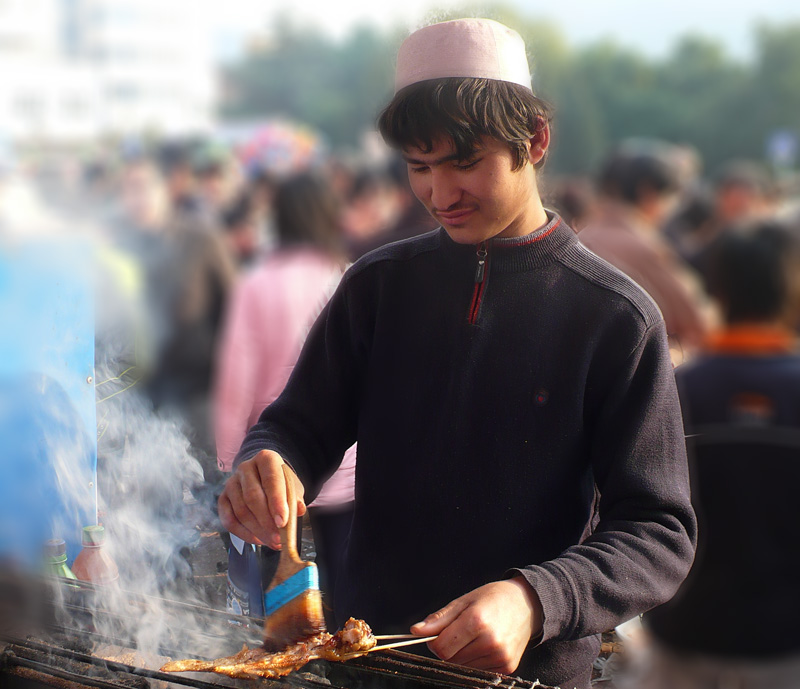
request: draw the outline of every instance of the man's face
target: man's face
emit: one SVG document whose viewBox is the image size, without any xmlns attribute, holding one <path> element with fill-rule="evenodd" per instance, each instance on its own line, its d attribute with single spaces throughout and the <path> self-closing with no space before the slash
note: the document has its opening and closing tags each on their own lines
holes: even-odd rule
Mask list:
<svg viewBox="0 0 800 689">
<path fill-rule="evenodd" d="M 123 206 L 129 217 L 136 223 L 144 228 L 156 228 L 163 223 L 168 212 L 168 201 L 166 189 L 163 181 L 158 172 L 148 165 L 134 164 L 128 168 L 123 178 L 122 189 L 122 200 Z"/>
<path fill-rule="evenodd" d="M 730 183 L 725 185 L 717 191 L 716 200 L 716 207 L 717 215 L 722 223 L 729 223 L 758 217 L 759 212 L 762 208 L 762 199 L 758 191 L 749 185 L 736 183 Z"/>
<path fill-rule="evenodd" d="M 512 152 L 506 144 L 490 137 L 483 137 L 480 146 L 468 160 L 459 160 L 453 142 L 447 136 L 434 140 L 432 150 L 426 153 L 413 145 L 402 150 L 408 166 L 410 183 L 415 195 L 455 242 L 466 244 L 476 244 L 495 236 L 520 236 L 535 230 L 538 224 L 530 225 L 539 204 L 533 165 L 528 163 L 515 172 Z M 535 150 L 530 159 L 531 163 L 536 162 L 538 154 Z"/>
</svg>

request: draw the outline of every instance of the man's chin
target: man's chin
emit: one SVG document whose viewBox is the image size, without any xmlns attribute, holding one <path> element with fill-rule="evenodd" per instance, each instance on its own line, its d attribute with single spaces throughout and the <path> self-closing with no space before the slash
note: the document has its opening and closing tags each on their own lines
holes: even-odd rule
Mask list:
<svg viewBox="0 0 800 689">
<path fill-rule="evenodd" d="M 447 233 L 451 240 L 458 244 L 471 245 L 476 245 L 491 238 L 492 234 L 487 235 L 486 231 L 462 226 L 453 226 L 443 223 L 442 226 Z"/>
</svg>

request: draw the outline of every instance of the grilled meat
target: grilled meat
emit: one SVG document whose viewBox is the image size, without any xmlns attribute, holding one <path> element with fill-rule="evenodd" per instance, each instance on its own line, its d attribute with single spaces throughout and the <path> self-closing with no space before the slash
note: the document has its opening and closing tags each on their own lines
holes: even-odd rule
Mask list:
<svg viewBox="0 0 800 689">
<path fill-rule="evenodd" d="M 269 678 L 283 676 L 303 666 L 311 660 L 320 659 L 338 661 L 355 654 L 363 653 L 375 646 L 376 642 L 369 627 L 364 621 L 350 618 L 342 629 L 334 635 L 324 632 L 300 641 L 281 652 L 269 653 L 262 648 L 248 649 L 246 645 L 237 655 L 209 661 L 193 660 L 170 661 L 160 669 L 164 672 L 213 672 L 235 678 Z"/>
</svg>

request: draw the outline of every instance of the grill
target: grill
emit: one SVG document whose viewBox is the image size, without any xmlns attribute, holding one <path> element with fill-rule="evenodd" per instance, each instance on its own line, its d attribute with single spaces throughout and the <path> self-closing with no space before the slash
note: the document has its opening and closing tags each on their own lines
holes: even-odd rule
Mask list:
<svg viewBox="0 0 800 689">
<path fill-rule="evenodd" d="M 395 650 L 380 651 L 342 663 L 315 660 L 297 672 L 277 679 L 237 680 L 213 674 L 166 674 L 157 670 L 166 659 L 196 657 L 208 659 L 236 652 L 244 642 L 252 647 L 260 644 L 263 620 L 238 616 L 206 607 L 118 590 L 110 606 L 106 591 L 86 583 L 67 580 L 23 582 L 17 580 L 2 587 L 5 619 L 16 623 L 0 625 L 0 685 L 14 689 L 82 689 L 86 686 L 101 689 L 149 689 L 186 686 L 201 689 L 271 687 L 312 689 L 549 689 L 525 680 L 464 667 Z M 176 624 L 159 637 L 157 646 L 146 653 L 139 650 L 131 631 L 156 608 L 173 620 L 189 620 L 190 624 Z M 29 620 L 23 628 L 20 619 Z"/>
</svg>

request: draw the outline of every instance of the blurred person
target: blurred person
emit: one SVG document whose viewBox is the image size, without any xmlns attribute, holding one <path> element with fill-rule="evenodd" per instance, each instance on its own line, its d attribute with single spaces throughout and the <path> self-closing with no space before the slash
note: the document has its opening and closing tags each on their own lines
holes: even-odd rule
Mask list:
<svg viewBox="0 0 800 689">
<path fill-rule="evenodd" d="M 395 156 L 386 167 L 385 175 L 388 191 L 392 198 L 386 207 L 385 220 L 385 227 L 359 240 L 350 242 L 349 255 L 354 260 L 374 249 L 389 243 L 410 238 L 434 229 L 436 225 L 434 220 L 415 196 L 409 182 L 406 163 L 401 157 Z"/>
<path fill-rule="evenodd" d="M 624 140 L 619 144 L 618 151 L 631 156 L 642 155 L 654 156 L 665 161 L 669 166 L 677 182 L 679 189 L 684 190 L 690 189 L 699 182 L 703 165 L 699 151 L 693 147 L 685 144 L 673 144 L 659 139 L 643 137 L 631 137 Z"/>
<path fill-rule="evenodd" d="M 118 215 L 111 217 L 109 230 L 112 246 L 134 261 L 134 269 L 140 273 L 143 287 L 143 300 L 146 313 L 145 319 L 150 345 L 147 349 L 156 359 L 168 339 L 173 320 L 172 305 L 176 298 L 175 265 L 180 259 L 170 231 L 171 206 L 168 192 L 160 172 L 152 161 L 143 158 L 129 161 L 120 174 Z"/>
<path fill-rule="evenodd" d="M 113 231 L 118 246 L 136 258 L 142 268 L 153 355 L 152 370 L 145 383 L 146 390 L 156 409 L 175 410 L 188 425 L 187 432 L 192 445 L 192 452 L 202 464 L 207 480 L 212 484 L 221 477 L 216 468 L 215 453 L 210 416 L 210 395 L 212 360 L 223 307 L 235 279 L 236 269 L 229 251 L 217 229 L 193 215 L 173 213 L 165 182 L 152 160 L 140 159 L 129 163 L 123 175 L 122 186 L 123 216 L 116 221 Z"/>
<path fill-rule="evenodd" d="M 112 202 L 119 193 L 120 177 L 118 168 L 109 161 L 97 158 L 93 160 L 86 161 L 81 167 L 79 175 L 77 202 L 79 211 L 86 213 L 95 219 L 107 219 Z"/>
<path fill-rule="evenodd" d="M 715 217 L 719 227 L 728 227 L 733 224 L 756 220 L 769 214 L 773 208 L 772 185 L 768 171 L 761 165 L 752 161 L 734 161 L 725 166 L 715 180 Z"/>
<path fill-rule="evenodd" d="M 707 339 L 702 356 L 675 371 L 691 450 L 692 494 L 700 524 L 697 556 L 690 573 L 673 600 L 644 617 L 655 641 L 647 679 L 632 678 L 637 689 L 704 689 L 708 687 L 745 687 L 749 689 L 788 689 L 800 686 L 800 635 L 796 622 L 800 612 L 796 575 L 800 567 L 800 539 L 796 527 L 800 519 L 796 491 L 800 476 L 797 454 L 800 443 L 800 361 L 796 329 L 800 308 L 800 264 L 797 237 L 770 219 L 723 233 L 710 254 L 712 294 L 722 303 L 725 325 Z"/>
<path fill-rule="evenodd" d="M 257 258 L 262 243 L 261 238 L 261 222 L 259 210 L 254 191 L 247 191 L 239 194 L 230 205 L 224 208 L 221 215 L 223 234 L 233 256 L 240 270 L 251 266 Z"/>
<path fill-rule="evenodd" d="M 196 461 L 188 457 L 184 437 L 175 431 L 176 445 L 163 444 L 159 478 L 141 461 L 147 443 L 156 442 L 146 436 L 157 428 L 171 428 L 174 420 L 168 413 L 154 417 L 153 380 L 161 371 L 160 358 L 168 342 L 173 320 L 172 303 L 180 288 L 176 278 L 180 255 L 170 229 L 170 207 L 166 188 L 154 163 L 146 159 L 130 160 L 121 173 L 118 215 L 105 219 L 112 222 L 106 235 L 93 247 L 95 307 L 95 385 L 97 424 L 97 489 L 100 509 L 104 512 L 107 526 L 124 538 L 137 539 L 129 520 L 131 514 L 171 526 L 157 549 L 139 553 L 161 590 L 175 585 L 178 571 L 186 584 L 191 570 L 186 558 L 188 547 L 196 543 L 199 533 L 187 523 L 187 503 L 193 502 L 192 491 L 203 488 L 204 477 Z M 149 425 L 148 433 L 143 432 L 143 424 Z"/>
<path fill-rule="evenodd" d="M 662 236 L 661 225 L 676 204 L 681 186 L 678 171 L 671 158 L 656 151 L 621 151 L 611 155 L 602 166 L 598 176 L 599 199 L 595 216 L 578 235 L 582 244 L 629 276 L 653 298 L 663 314 L 675 363 L 679 363 L 702 342 L 712 318 L 704 302 L 704 296 L 697 280 Z"/>
<path fill-rule="evenodd" d="M 225 305 L 233 288 L 237 271 L 235 259 L 217 225 L 193 220 L 184 216 L 172 224 L 175 260 L 172 277 L 175 287 L 168 338 L 161 355 L 158 368 L 149 386 L 156 406 L 176 409 L 187 422 L 193 453 L 201 463 L 209 488 L 214 486 L 223 478 L 216 468 L 211 405 L 213 363 Z"/>
<path fill-rule="evenodd" d="M 707 284 L 709 271 L 708 260 L 713 244 L 723 231 L 739 224 L 744 224 L 769 216 L 775 208 L 775 190 L 767 170 L 761 165 L 753 161 L 733 161 L 724 166 L 714 179 L 712 192 L 713 216 L 693 234 L 693 251 L 688 257 L 689 262 Z"/>
<path fill-rule="evenodd" d="M 215 392 L 215 415 L 218 465 L 222 472 L 231 472 L 235 458 L 248 430 L 255 424 L 263 410 L 279 396 L 291 373 L 309 329 L 335 288 L 344 271 L 339 204 L 330 187 L 319 177 L 306 173 L 287 180 L 277 187 L 274 204 L 278 246 L 241 280 L 231 297 L 218 356 Z M 352 519 L 355 464 L 355 448 L 350 448 L 336 471 L 309 506 L 309 514 L 314 535 L 321 588 L 326 594 L 326 604 L 333 600 L 339 563 Z"/>
<path fill-rule="evenodd" d="M 243 172 L 239 163 L 229 149 L 223 145 L 215 142 L 208 142 L 195 150 L 193 157 L 193 168 L 198 181 L 198 191 L 205 211 L 209 213 L 213 218 L 218 219 L 223 208 L 233 200 L 244 184 Z"/>
<path fill-rule="evenodd" d="M 692 265 L 693 259 L 707 243 L 714 224 L 714 203 L 713 196 L 705 186 L 697 186 L 685 192 L 679 205 L 664 226 L 664 236 L 679 255 L 688 265 Z"/>
<path fill-rule="evenodd" d="M 165 315 L 166 308 L 156 304 L 163 304 L 168 297 L 167 284 L 169 271 L 163 264 L 171 259 L 166 230 L 171 212 L 168 193 L 159 172 L 152 162 L 143 159 L 130 162 L 121 171 L 119 186 L 119 215 L 111 220 L 110 234 L 115 244 L 137 260 L 142 269 L 147 290 L 148 307 L 153 315 L 157 314 L 153 327 L 162 330 L 167 319 Z"/>
<path fill-rule="evenodd" d="M 353 247 L 352 253 L 355 259 L 363 253 L 362 247 L 373 246 L 376 242 L 380 245 L 379 237 L 385 234 L 395 222 L 400 212 L 399 201 L 393 182 L 384 170 L 371 168 L 361 170 L 355 177 L 345 203 L 342 221 L 344 232 L 348 242 Z"/>
<path fill-rule="evenodd" d="M 201 201 L 197 191 L 198 183 L 192 163 L 193 148 L 189 142 L 171 141 L 162 145 L 158 153 L 158 162 L 166 184 L 174 213 L 201 213 Z"/>
<path fill-rule="evenodd" d="M 548 201 L 570 227 L 579 232 L 586 227 L 593 215 L 595 202 L 594 192 L 590 183 L 587 179 L 579 178 L 562 178 L 551 183 L 547 196 Z"/>
<path fill-rule="evenodd" d="M 519 675 L 549 684 L 588 689 L 601 632 L 670 598 L 688 571 L 693 556 L 694 530 L 680 412 L 663 321 L 651 299 L 633 282 L 582 247 L 572 229 L 543 207 L 537 185 L 550 140 L 550 107 L 533 94 L 523 38 L 503 25 L 486 19 L 464 19 L 423 27 L 405 40 L 398 55 L 394 97 L 378 119 L 383 139 L 404 155 L 413 191 L 441 228 L 370 252 L 351 267 L 312 329 L 286 387 L 246 436 L 218 505 L 223 524 L 238 536 L 276 546 L 288 511 L 283 475 L 288 463 L 294 472 L 300 514 L 350 445 L 358 441 L 355 510 L 336 593 L 335 616 L 340 624 L 352 614 L 383 632 L 435 636 L 427 651 L 458 664 Z"/>
<path fill-rule="evenodd" d="M 337 197 L 343 200 L 347 199 L 350 195 L 352 190 L 356 174 L 353 165 L 341 158 L 331 157 L 326 163 L 324 167 L 324 173 L 329 180 L 332 188 Z"/>
<path fill-rule="evenodd" d="M 669 145 L 673 162 L 676 167 L 682 188 L 686 190 L 696 187 L 700 183 L 703 170 L 703 161 L 700 152 L 693 146 L 686 144 Z"/>
</svg>

